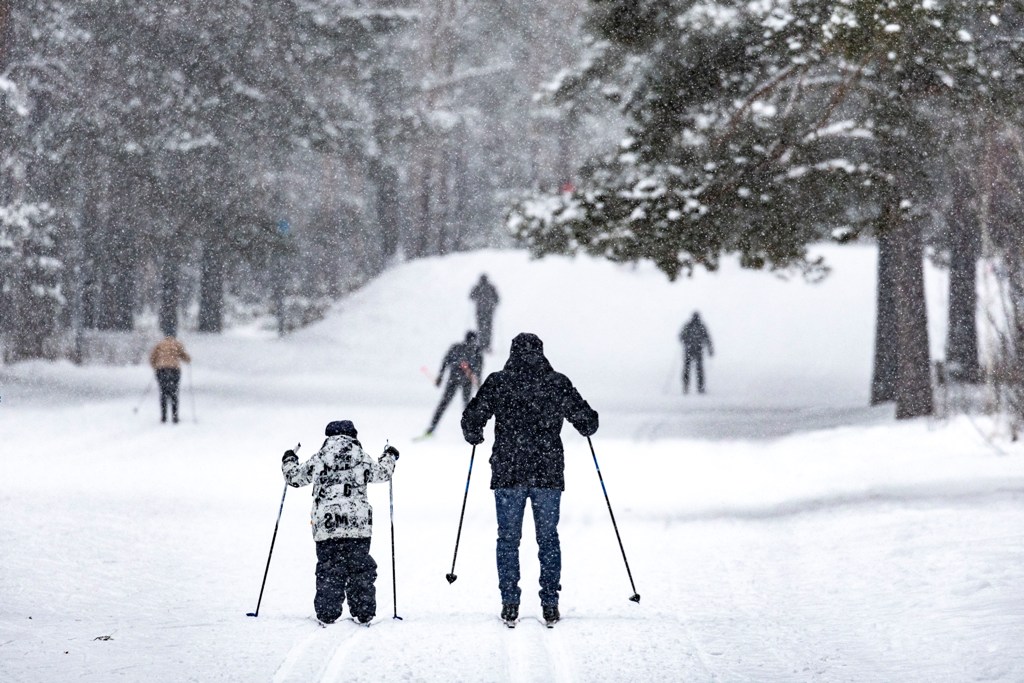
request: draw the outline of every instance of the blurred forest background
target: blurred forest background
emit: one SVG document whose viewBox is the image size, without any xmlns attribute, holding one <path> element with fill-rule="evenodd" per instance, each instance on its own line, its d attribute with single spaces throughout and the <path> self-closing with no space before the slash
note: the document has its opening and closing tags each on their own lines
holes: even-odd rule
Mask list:
<svg viewBox="0 0 1024 683">
<path fill-rule="evenodd" d="M 933 414 L 936 385 L 990 383 L 999 405 L 1024 414 L 1024 200 L 1024 4 L 1019 0 L 791 0 L 783 2 L 664 0 L 421 0 L 187 0 L 159 5 L 118 0 L 0 0 L 0 328 L 4 362 L 36 358 L 102 359 L 141 329 L 219 331 L 271 316 L 281 333 L 316 320 L 332 301 L 403 260 L 484 247 L 527 247 L 534 255 L 586 253 L 622 262 L 651 260 L 672 279 L 737 254 L 744 266 L 820 278 L 829 266 L 807 256 L 809 244 L 870 239 L 879 245 L 873 403 L 895 401 L 898 418 Z M 929 357 L 923 282 L 925 258 L 950 269 L 949 327 L 943 363 Z M 979 349 L 979 324 L 989 326 L 998 341 L 983 354 Z"/>
</svg>

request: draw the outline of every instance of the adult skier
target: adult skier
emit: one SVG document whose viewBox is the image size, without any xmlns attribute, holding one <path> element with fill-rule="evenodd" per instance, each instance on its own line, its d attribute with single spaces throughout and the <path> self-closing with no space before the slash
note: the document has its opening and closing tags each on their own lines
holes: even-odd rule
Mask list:
<svg viewBox="0 0 1024 683">
<path fill-rule="evenodd" d="M 351 616 L 360 624 L 368 624 L 376 614 L 375 582 L 377 565 L 369 553 L 372 533 L 372 509 L 367 498 L 367 484 L 391 480 L 399 454 L 398 450 L 388 445 L 379 460 L 373 460 L 361 447 L 354 424 L 350 420 L 331 421 L 325 428 L 326 439 L 320 450 L 301 465 L 294 450 L 285 451 L 282 461 L 282 473 L 287 484 L 296 488 L 313 483 L 312 529 L 317 557 L 314 606 L 317 617 L 324 624 L 331 624 L 340 617 L 347 599 Z"/>
<path fill-rule="evenodd" d="M 474 445 L 484 442 L 483 429 L 491 416 L 495 416 L 495 440 L 490 459 L 498 529 L 496 557 L 502 607 L 501 618 L 512 627 L 518 618 L 521 591 L 519 585 L 520 574 L 519 551 L 526 500 L 531 500 L 540 565 L 540 595 L 543 617 L 549 625 L 560 619 L 559 604 L 561 557 L 558 527 L 561 495 L 564 488 L 564 454 L 560 434 L 565 419 L 581 434 L 588 437 L 598 430 L 598 415 L 581 396 L 568 378 L 554 370 L 545 356 L 541 339 L 534 334 L 522 333 L 513 338 L 510 355 L 502 370 L 490 374 L 463 413 L 462 427 L 465 440 Z"/>
<path fill-rule="evenodd" d="M 476 303 L 476 316 L 480 347 L 490 353 L 491 347 L 494 312 L 500 300 L 496 289 L 488 279 L 486 274 L 481 274 L 479 281 L 471 290 L 469 298 Z"/>
<path fill-rule="evenodd" d="M 442 361 L 440 369 L 434 384 L 439 387 L 447 370 L 448 378 L 443 394 L 434 414 L 430 425 L 426 431 L 425 436 L 432 435 L 448 405 L 461 388 L 464 406 L 469 403 L 474 387 L 479 386 L 482 369 L 482 355 L 476 332 L 467 331 L 463 342 L 456 343 L 450 346 Z"/>
<path fill-rule="evenodd" d="M 683 347 L 683 363 L 682 384 L 683 392 L 688 393 L 689 389 L 691 365 L 695 365 L 697 391 L 701 394 L 705 393 L 705 379 L 703 361 L 703 351 L 706 346 L 709 358 L 714 355 L 711 338 L 698 312 L 695 311 L 690 319 L 682 328 L 679 335 L 679 339 Z"/>
<path fill-rule="evenodd" d="M 179 422 L 178 411 L 180 378 L 181 374 L 181 362 L 190 362 L 191 360 L 182 343 L 169 333 L 164 339 L 157 343 L 151 351 L 149 362 L 155 373 L 159 389 L 159 397 L 161 417 L 161 422 L 167 422 L 167 408 L 170 403 L 173 424 Z"/>
</svg>

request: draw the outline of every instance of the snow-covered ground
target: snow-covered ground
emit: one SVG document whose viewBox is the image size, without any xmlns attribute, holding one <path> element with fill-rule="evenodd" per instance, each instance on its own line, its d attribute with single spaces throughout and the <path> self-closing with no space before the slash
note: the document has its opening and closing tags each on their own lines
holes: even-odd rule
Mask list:
<svg viewBox="0 0 1024 683">
<path fill-rule="evenodd" d="M 0 681 L 1024 681 L 1024 453 L 1018 445 L 986 443 L 987 423 L 976 420 L 893 422 L 891 408 L 868 409 L 875 253 L 866 246 L 824 250 L 835 272 L 819 286 L 742 271 L 727 263 L 719 273 L 670 284 L 654 271 L 583 259 L 531 261 L 522 253 L 487 251 L 404 264 L 336 306 L 326 321 L 284 339 L 236 334 L 182 337 L 196 361 L 183 380 L 182 425 L 160 425 L 152 387 L 137 414 L 133 410 L 151 377 L 147 367 L 113 368 L 34 363 L 0 369 Z M 563 499 L 563 622 L 549 631 L 538 620 L 536 547 L 528 531 L 523 543 L 523 622 L 512 632 L 498 621 L 492 497 L 487 487 L 490 432 L 475 461 L 454 585 L 447 582 L 471 449 L 460 438 L 456 401 L 432 441 L 412 442 L 428 421 L 439 391 L 429 382 L 444 351 L 473 323 L 467 291 L 483 271 L 501 291 L 493 369 L 503 363 L 510 337 L 522 330 L 540 334 L 555 368 L 567 374 L 602 416 L 595 446 L 642 602 L 629 602 L 632 593 L 586 441 L 566 427 L 567 489 Z M 366 450 L 379 453 L 387 439 L 403 452 L 394 483 L 398 620 L 393 620 L 387 485 L 370 486 L 378 522 L 372 548 L 379 565 L 377 618 L 369 630 L 346 621 L 322 630 L 312 620 L 314 550 L 308 523 L 309 489 L 289 490 L 259 618 L 252 619 L 281 493 L 280 454 L 301 440 L 303 457 L 315 451 L 328 420 L 354 419 Z M 694 309 L 702 311 L 715 343 L 706 396 L 682 396 L 677 331 Z M 933 345 L 940 352 L 945 301 L 941 273 L 929 273 Z"/>
</svg>

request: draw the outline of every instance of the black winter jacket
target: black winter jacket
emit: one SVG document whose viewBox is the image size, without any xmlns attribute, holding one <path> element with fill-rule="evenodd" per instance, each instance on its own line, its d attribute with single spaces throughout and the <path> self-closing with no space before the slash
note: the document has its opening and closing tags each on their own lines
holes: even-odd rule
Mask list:
<svg viewBox="0 0 1024 683">
<path fill-rule="evenodd" d="M 495 440 L 490 461 L 492 472 L 491 489 L 523 486 L 564 490 L 564 454 L 560 434 L 563 423 L 566 418 L 583 436 L 589 436 L 598 430 L 598 415 L 581 396 L 567 377 L 553 370 L 543 353 L 542 341 L 535 335 L 523 332 L 513 340 L 510 356 L 503 369 L 489 375 L 478 392 L 465 409 L 462 419 L 463 436 L 470 443 L 482 443 L 484 427 L 493 414 L 495 418 Z"/>
<path fill-rule="evenodd" d="M 482 352 L 476 342 L 468 340 L 451 345 L 442 360 L 438 376 L 442 377 L 446 369 L 449 371 L 448 381 L 456 383 L 460 385 L 477 383 L 481 374 L 483 361 Z"/>
<path fill-rule="evenodd" d="M 686 355 L 702 355 L 705 346 L 713 355 L 713 349 L 711 339 L 706 327 L 698 316 L 695 315 L 691 320 L 686 323 L 679 334 L 679 339 L 683 344 Z"/>
</svg>

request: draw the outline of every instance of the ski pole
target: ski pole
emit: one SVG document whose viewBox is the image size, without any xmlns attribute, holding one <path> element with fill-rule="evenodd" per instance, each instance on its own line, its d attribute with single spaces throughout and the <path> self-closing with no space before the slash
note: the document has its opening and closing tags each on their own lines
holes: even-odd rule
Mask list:
<svg viewBox="0 0 1024 683">
<path fill-rule="evenodd" d="M 257 606 L 254 612 L 247 613 L 246 616 L 253 617 L 258 617 L 259 610 L 269 569 L 271 558 L 280 520 L 282 515 L 284 501 L 288 488 L 287 482 L 284 487 L 278 514 L 273 533 L 262 583 L 259 595 Z M 302 443 L 298 443 L 293 452 L 297 453 Z"/>
<path fill-rule="evenodd" d="M 138 401 L 133 409 L 133 413 L 137 414 L 142 403 L 146 396 L 148 395 L 149 391 L 153 384 L 153 380 L 152 377 L 144 390 L 140 396 Z"/>
<path fill-rule="evenodd" d="M 391 524 L 391 552 L 392 566 L 393 588 L 393 596 L 394 614 L 393 619 L 402 620 L 402 617 L 397 615 L 397 590 L 396 567 L 394 520 L 393 489 L 393 480 L 389 480 L 389 500 Z"/>
<path fill-rule="evenodd" d="M 633 590 L 633 594 L 628 600 L 638 603 L 640 602 L 640 597 L 636 590 L 626 556 L 622 541 L 617 526 L 605 485 L 598 463 L 592 442 L 589 436 L 586 437 L 590 448 L 601 485 L 611 518 L 612 522 L 625 565 L 628 576 Z"/>
<path fill-rule="evenodd" d="M 451 573 L 447 574 L 445 578 L 451 585 L 457 578 L 454 572 L 464 516 L 468 494 L 474 458 L 475 458 L 475 444 L 472 448 L 466 486 L 459 523 Z"/>
</svg>

